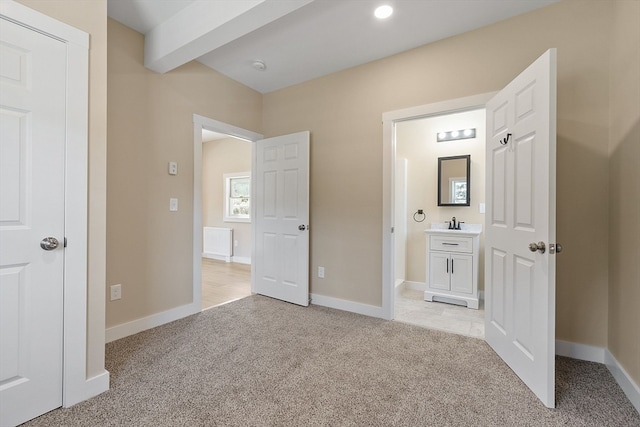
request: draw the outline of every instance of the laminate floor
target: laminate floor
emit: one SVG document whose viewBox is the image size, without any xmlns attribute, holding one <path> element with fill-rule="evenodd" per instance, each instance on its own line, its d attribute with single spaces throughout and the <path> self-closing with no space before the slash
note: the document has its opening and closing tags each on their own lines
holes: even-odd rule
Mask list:
<svg viewBox="0 0 640 427">
<path fill-rule="evenodd" d="M 395 305 L 395 320 L 401 322 L 463 335 L 479 338 L 484 338 L 484 307 L 481 301 L 480 308 L 477 310 L 446 303 L 424 301 L 423 291 L 404 288 L 396 298 Z"/>
<path fill-rule="evenodd" d="M 232 263 L 204 258 L 202 260 L 202 310 L 229 302 L 251 295 L 251 266 L 246 264 Z"/>
</svg>

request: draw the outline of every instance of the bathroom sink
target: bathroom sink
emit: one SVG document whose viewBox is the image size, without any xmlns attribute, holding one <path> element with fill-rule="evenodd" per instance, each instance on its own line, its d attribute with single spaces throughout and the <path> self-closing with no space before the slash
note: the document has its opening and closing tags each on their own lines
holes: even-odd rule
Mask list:
<svg viewBox="0 0 640 427">
<path fill-rule="evenodd" d="M 449 225 L 448 221 L 443 223 L 431 223 L 430 228 L 425 230 L 426 233 L 450 234 L 473 235 L 481 234 L 482 230 L 482 224 L 470 224 L 462 223 L 460 230 L 448 229 Z"/>
</svg>

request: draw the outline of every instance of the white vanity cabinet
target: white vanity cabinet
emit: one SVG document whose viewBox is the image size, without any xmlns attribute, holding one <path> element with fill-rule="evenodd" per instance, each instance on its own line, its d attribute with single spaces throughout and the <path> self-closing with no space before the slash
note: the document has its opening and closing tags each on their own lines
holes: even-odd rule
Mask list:
<svg viewBox="0 0 640 427">
<path fill-rule="evenodd" d="M 478 293 L 478 273 L 480 224 L 463 224 L 463 230 L 450 230 L 443 228 L 435 228 L 433 223 L 432 228 L 426 230 L 427 258 L 427 289 L 424 294 L 425 301 L 433 301 L 434 297 L 442 297 L 441 301 L 454 300 L 465 302 L 468 308 L 478 309 L 479 304 Z"/>
</svg>

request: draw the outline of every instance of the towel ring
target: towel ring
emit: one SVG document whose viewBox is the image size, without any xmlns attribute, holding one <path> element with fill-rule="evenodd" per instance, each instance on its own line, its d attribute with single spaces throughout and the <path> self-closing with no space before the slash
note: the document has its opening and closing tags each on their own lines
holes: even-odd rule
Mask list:
<svg viewBox="0 0 640 427">
<path fill-rule="evenodd" d="M 415 222 L 422 222 L 426 219 L 426 215 L 422 209 L 420 209 L 412 215 Z M 422 218 L 421 219 L 417 219 L 417 216 L 422 216 Z"/>
</svg>

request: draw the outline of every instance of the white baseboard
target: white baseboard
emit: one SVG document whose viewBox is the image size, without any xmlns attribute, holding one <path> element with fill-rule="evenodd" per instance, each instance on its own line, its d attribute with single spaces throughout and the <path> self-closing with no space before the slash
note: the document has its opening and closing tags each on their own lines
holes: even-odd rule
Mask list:
<svg viewBox="0 0 640 427">
<path fill-rule="evenodd" d="M 405 281 L 404 283 L 406 288 L 408 289 L 420 291 L 424 291 L 427 289 L 426 284 L 427 283 L 421 282 Z"/>
<path fill-rule="evenodd" d="M 237 263 L 250 265 L 251 263 L 251 258 L 249 257 L 243 257 L 233 256 L 232 258 L 232 262 Z"/>
<path fill-rule="evenodd" d="M 63 407 L 68 408 L 76 404 L 91 398 L 109 390 L 109 381 L 110 375 L 108 371 L 104 370 L 101 373 L 86 380 L 81 390 L 76 390 L 72 393 L 65 391 L 65 394 L 63 398 Z"/>
<path fill-rule="evenodd" d="M 626 371 L 613 356 L 608 349 L 605 349 L 605 363 L 614 378 L 638 412 L 640 413 L 640 387 L 633 380 Z"/>
<path fill-rule="evenodd" d="M 201 257 L 205 258 L 223 261 L 227 262 L 231 262 L 232 261 L 232 257 L 230 256 L 222 255 L 211 253 L 203 252 Z"/>
<path fill-rule="evenodd" d="M 347 311 L 372 317 L 383 318 L 383 311 L 382 307 L 379 307 L 361 303 L 330 297 L 314 294 L 310 294 L 311 303 L 315 305 L 322 306 Z"/>
<path fill-rule="evenodd" d="M 106 329 L 106 343 L 111 342 L 164 324 L 201 312 L 201 307 L 192 303 L 142 318 L 122 324 L 111 327 Z"/>
<path fill-rule="evenodd" d="M 605 348 L 558 340 L 555 341 L 556 348 L 556 355 L 568 357 L 576 359 L 600 363 L 605 363 Z"/>
</svg>

